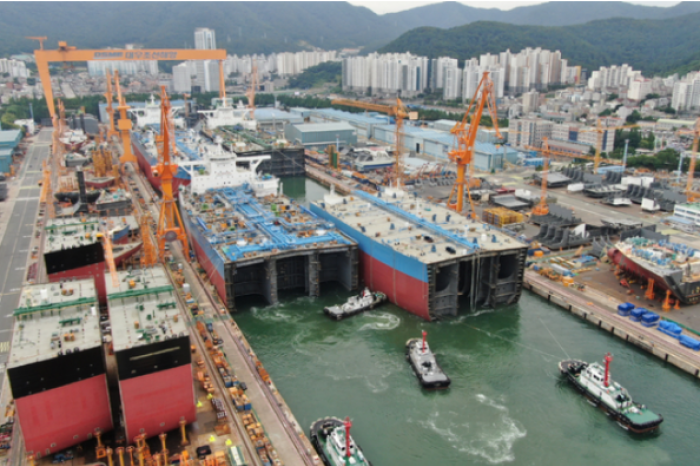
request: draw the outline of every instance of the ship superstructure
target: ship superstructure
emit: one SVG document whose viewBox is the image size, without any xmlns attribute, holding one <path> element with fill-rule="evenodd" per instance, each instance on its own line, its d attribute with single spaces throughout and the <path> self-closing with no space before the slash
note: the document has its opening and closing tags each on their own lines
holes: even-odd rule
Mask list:
<svg viewBox="0 0 700 466">
<path fill-rule="evenodd" d="M 207 273 L 229 310 L 235 310 L 235 298 L 248 295 L 261 295 L 271 304 L 278 303 L 278 290 L 303 289 L 311 296 L 318 296 L 322 282 L 337 281 L 349 290 L 357 288 L 357 244 L 338 231 L 328 222 L 315 215 L 307 209 L 283 196 L 270 196 L 258 200 L 249 186 L 234 188 L 230 187 L 211 189 L 199 195 L 186 189 L 180 192 L 181 213 L 199 264 Z"/>
<path fill-rule="evenodd" d="M 633 274 L 654 282 L 654 286 L 666 290 L 670 290 L 673 296 L 680 300 L 684 304 L 692 304 L 700 302 L 700 251 L 684 244 L 676 243 L 663 239 L 657 239 L 638 237 L 632 237 L 620 241 L 607 252 L 612 261 L 623 269 Z"/>
<path fill-rule="evenodd" d="M 90 439 L 98 428 L 105 433 L 113 428 L 109 399 L 96 291 L 92 279 L 25 286 L 21 293 L 19 306 L 14 312 L 15 321 L 11 351 L 7 365 L 7 371 L 27 452 L 39 456 L 51 454 Z"/>
<path fill-rule="evenodd" d="M 206 126 L 209 130 L 224 126 L 242 126 L 244 129 L 255 130 L 257 125 L 255 120 L 250 117 L 250 111 L 240 100 L 234 108 L 231 98 L 213 99 L 213 110 L 200 110 L 199 113 L 205 116 Z"/>
<path fill-rule="evenodd" d="M 154 96 L 152 94 L 149 101 L 145 101 L 145 106 L 141 107 L 135 107 L 129 110 L 129 112 L 136 117 L 136 127 L 140 128 L 144 128 L 148 126 L 159 125 L 161 121 L 161 105 L 160 101 L 156 101 Z M 180 117 L 173 117 L 173 123 L 176 128 L 184 128 L 184 118 Z M 173 114 L 179 109 L 173 106 Z"/>
<path fill-rule="evenodd" d="M 389 300 L 408 311 L 429 320 L 449 315 L 455 315 L 462 304 L 472 309 L 482 305 L 495 306 L 517 302 L 521 294 L 527 246 L 494 227 L 459 215 L 443 206 L 420 199 L 403 191 L 389 188 L 375 197 L 359 190 L 345 197 L 333 193 L 326 195 L 323 202 L 311 203 L 310 211 L 331 222 L 341 231 L 356 241 L 359 245 L 361 274 L 365 284 L 372 289 L 386 294 Z"/>
<path fill-rule="evenodd" d="M 110 279 L 107 284 L 109 311 L 122 405 L 122 416 L 127 438 L 131 439 L 144 431 L 149 437 L 177 428 L 182 417 L 189 423 L 196 420 L 195 398 L 192 374 L 189 333 L 178 304 L 177 293 L 172 286 L 162 265 L 151 268 L 118 272 L 118 286 L 114 286 Z"/>
</svg>

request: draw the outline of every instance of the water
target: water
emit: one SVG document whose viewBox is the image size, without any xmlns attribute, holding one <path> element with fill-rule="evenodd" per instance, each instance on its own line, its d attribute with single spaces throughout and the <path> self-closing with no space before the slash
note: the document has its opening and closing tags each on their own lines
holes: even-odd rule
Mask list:
<svg viewBox="0 0 700 466">
<path fill-rule="evenodd" d="M 323 297 L 315 299 L 295 294 L 284 295 L 278 306 L 266 306 L 259 301 L 241 302 L 235 317 L 303 427 L 307 427 L 318 418 L 330 415 L 354 419 L 353 435 L 375 465 L 463 464 L 572 465 L 610 464 L 634 461 L 634 465 L 696 464 L 700 386 L 694 379 L 533 295 L 525 294 L 517 305 L 493 310 L 487 309 L 437 323 L 427 323 L 391 305 L 337 323 L 322 315 L 322 307 L 344 301 L 349 294 L 339 286 L 322 285 Z M 557 362 L 569 356 L 589 361 L 601 360 L 606 351 L 613 353 L 612 376 L 630 390 L 632 396 L 666 417 L 659 433 L 640 437 L 627 433 L 558 377 Z M 421 336 L 422 329 L 428 331 L 428 339 L 442 367 L 452 379 L 451 389 L 439 392 L 422 391 L 403 354 L 407 339 Z M 311 181 L 285 183 L 285 191 L 301 201 L 316 198 L 324 189 Z"/>
</svg>

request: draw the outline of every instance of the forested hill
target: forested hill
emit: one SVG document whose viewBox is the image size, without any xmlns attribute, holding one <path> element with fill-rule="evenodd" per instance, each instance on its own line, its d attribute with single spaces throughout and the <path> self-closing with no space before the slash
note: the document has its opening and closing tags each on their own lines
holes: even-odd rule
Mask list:
<svg viewBox="0 0 700 466">
<path fill-rule="evenodd" d="M 646 76 L 659 75 L 700 69 L 700 49 L 697 45 L 700 38 L 700 12 L 676 18 L 661 20 L 610 19 L 594 21 L 580 25 L 562 27 L 518 26 L 492 22 L 479 22 L 446 30 L 428 27 L 418 28 L 403 34 L 396 40 L 381 48 L 379 52 L 407 52 L 432 57 L 448 56 L 463 60 L 478 56 L 483 53 L 497 53 L 510 49 L 513 53 L 527 47 L 540 47 L 552 50 L 561 50 L 563 58 L 569 59 L 570 65 L 580 65 L 590 71 L 602 66 L 626 63 L 644 72 Z"/>
<path fill-rule="evenodd" d="M 597 19 L 620 17 L 655 20 L 683 16 L 700 11 L 700 2 L 684 2 L 668 8 L 635 5 L 623 2 L 552 2 L 520 7 L 505 11 L 492 8 L 475 8 L 456 2 L 436 3 L 392 14 L 378 15 L 366 8 L 352 5 L 346 2 L 266 2 L 260 1 L 244 2 L 36 2 L 0 2 L 0 56 L 34 50 L 38 44 L 24 36 L 48 36 L 47 48 L 54 49 L 60 39 L 80 48 L 122 47 L 126 43 L 135 43 L 147 47 L 192 48 L 195 27 L 212 27 L 216 32 L 218 46 L 236 54 L 263 53 L 294 51 L 316 47 L 328 50 L 349 47 L 361 47 L 371 50 L 386 44 L 415 27 L 455 27 L 481 20 L 544 26 L 578 24 Z"/>
</svg>

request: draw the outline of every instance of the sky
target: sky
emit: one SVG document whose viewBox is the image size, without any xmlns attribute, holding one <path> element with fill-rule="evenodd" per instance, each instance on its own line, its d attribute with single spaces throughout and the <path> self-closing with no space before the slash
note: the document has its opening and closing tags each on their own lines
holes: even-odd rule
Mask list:
<svg viewBox="0 0 700 466">
<path fill-rule="evenodd" d="M 358 6 L 363 6 L 378 14 L 382 14 L 401 11 L 434 3 L 439 3 L 444 0 L 426 1 L 399 1 L 350 1 L 349 3 Z M 545 2 L 539 1 L 508 1 L 496 0 L 494 1 L 462 1 L 461 3 L 474 7 L 483 8 L 497 8 L 503 10 L 508 10 L 520 6 L 534 5 Z M 627 3 L 651 6 L 656 6 L 669 7 L 681 3 L 677 1 L 631 1 Z"/>
</svg>

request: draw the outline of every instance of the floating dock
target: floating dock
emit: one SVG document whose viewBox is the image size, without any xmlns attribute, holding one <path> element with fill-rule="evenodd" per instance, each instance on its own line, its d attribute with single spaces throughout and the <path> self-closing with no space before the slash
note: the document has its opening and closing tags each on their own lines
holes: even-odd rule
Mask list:
<svg viewBox="0 0 700 466">
<path fill-rule="evenodd" d="M 150 437 L 179 427 L 180 420 L 185 419 L 188 424 L 196 420 L 195 396 L 192 374 L 189 332 L 180 310 L 177 295 L 163 267 L 159 265 L 152 268 L 118 272 L 118 286 L 108 279 L 106 285 L 113 339 L 113 349 L 116 359 L 122 410 L 122 421 L 129 441 L 142 432 Z"/>
<path fill-rule="evenodd" d="M 113 426 L 108 390 L 96 291 L 93 279 L 27 286 L 22 290 L 19 307 L 14 312 L 15 320 L 11 351 L 7 365 L 7 372 L 27 453 L 38 456 L 49 455 L 90 439 L 98 427 L 103 433 L 112 430 Z"/>
<path fill-rule="evenodd" d="M 283 196 L 269 196 L 262 199 L 255 198 L 252 190 L 243 187 L 210 189 L 202 195 L 196 195 L 187 190 L 180 192 L 181 214 L 200 266 L 204 269 L 228 310 L 235 310 L 235 298 L 254 294 L 262 296 L 271 304 L 278 303 L 278 290 L 302 289 L 310 296 L 318 296 L 322 283 L 333 281 L 338 282 L 348 289 L 357 289 L 358 248 L 356 243 L 335 229 L 331 223 L 320 218 L 304 207 Z"/>
<path fill-rule="evenodd" d="M 521 294 L 527 246 L 492 226 L 459 215 L 443 206 L 426 201 L 399 190 L 388 189 L 376 196 L 357 190 L 351 196 L 341 197 L 332 192 L 321 202 L 314 203 L 309 207 L 312 212 L 334 224 L 341 231 L 356 241 L 360 249 L 361 274 L 365 284 L 373 290 L 385 293 L 392 302 L 412 313 L 429 320 L 456 315 L 460 307 L 495 306 L 517 302 Z"/>
</svg>

